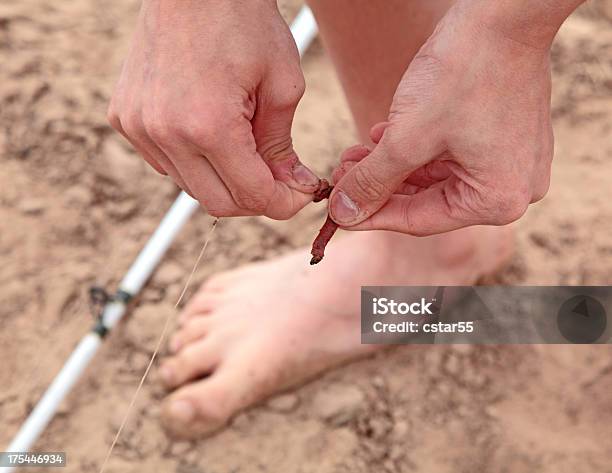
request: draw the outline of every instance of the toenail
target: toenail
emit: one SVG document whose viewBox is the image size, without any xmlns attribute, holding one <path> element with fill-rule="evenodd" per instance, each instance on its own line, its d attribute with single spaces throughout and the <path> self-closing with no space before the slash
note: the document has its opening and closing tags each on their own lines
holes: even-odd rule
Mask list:
<svg viewBox="0 0 612 473">
<path fill-rule="evenodd" d="M 162 366 L 160 369 L 160 375 L 162 379 L 165 383 L 169 385 L 173 384 L 174 376 L 174 372 L 170 367 L 166 365 L 167 366 Z"/>
<path fill-rule="evenodd" d="M 169 411 L 170 415 L 177 420 L 183 423 L 188 423 L 192 421 L 195 416 L 195 410 L 191 402 L 184 400 L 175 400 L 170 404 Z"/>
</svg>

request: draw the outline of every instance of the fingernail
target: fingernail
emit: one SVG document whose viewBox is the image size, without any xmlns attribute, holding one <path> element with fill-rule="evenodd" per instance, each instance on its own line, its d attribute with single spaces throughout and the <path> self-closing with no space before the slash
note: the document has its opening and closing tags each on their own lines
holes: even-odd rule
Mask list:
<svg viewBox="0 0 612 473">
<path fill-rule="evenodd" d="M 344 192 L 338 191 L 333 196 L 331 202 L 331 210 L 332 216 L 336 222 L 346 224 L 353 222 L 359 214 L 359 209 L 356 203 L 351 200 Z"/>
<path fill-rule="evenodd" d="M 195 410 L 191 402 L 184 400 L 176 400 L 171 403 L 169 408 L 169 412 L 172 417 L 179 421 L 183 423 L 189 423 L 194 419 L 195 415 Z"/>
<path fill-rule="evenodd" d="M 301 164 L 298 164 L 293 168 L 292 173 L 293 179 L 299 184 L 307 186 L 318 186 L 319 182 L 319 178 L 310 170 L 305 166 Z"/>
<path fill-rule="evenodd" d="M 174 373 L 172 369 L 170 367 L 166 366 L 162 366 L 160 369 L 160 375 L 165 384 L 170 385 L 174 384 L 173 383 L 174 377 Z"/>
</svg>

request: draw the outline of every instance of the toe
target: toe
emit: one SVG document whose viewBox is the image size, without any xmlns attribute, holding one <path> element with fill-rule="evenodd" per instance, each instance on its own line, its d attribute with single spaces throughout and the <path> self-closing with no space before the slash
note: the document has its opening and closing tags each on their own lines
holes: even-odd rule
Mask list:
<svg viewBox="0 0 612 473">
<path fill-rule="evenodd" d="M 208 337 L 187 345 L 175 355 L 165 360 L 160 369 L 160 375 L 163 382 L 166 386 L 171 389 L 181 385 L 188 381 L 207 374 L 210 374 L 220 360 L 220 355 L 221 347 L 216 337 Z"/>
<path fill-rule="evenodd" d="M 170 341 L 169 346 L 171 353 L 176 354 L 185 347 L 190 344 L 201 339 L 208 334 L 215 319 L 210 317 L 193 317 L 184 322 L 181 327 L 173 336 Z"/>
<path fill-rule="evenodd" d="M 239 401 L 232 393 L 232 383 L 236 381 L 230 379 L 220 369 L 221 373 L 213 375 L 209 378 L 192 383 L 179 389 L 164 401 L 161 412 L 161 418 L 162 424 L 168 433 L 173 437 L 181 439 L 190 439 L 210 434 L 225 426 L 236 411 L 240 408 Z"/>
<path fill-rule="evenodd" d="M 208 315 L 217 308 L 222 300 L 222 297 L 219 295 L 200 290 L 186 305 L 178 317 L 178 322 L 181 326 L 194 317 Z"/>
<path fill-rule="evenodd" d="M 227 271 L 216 274 L 212 276 L 202 284 L 200 291 L 203 292 L 209 292 L 216 293 L 224 290 L 233 284 L 236 277 L 240 270 L 236 271 Z"/>
</svg>

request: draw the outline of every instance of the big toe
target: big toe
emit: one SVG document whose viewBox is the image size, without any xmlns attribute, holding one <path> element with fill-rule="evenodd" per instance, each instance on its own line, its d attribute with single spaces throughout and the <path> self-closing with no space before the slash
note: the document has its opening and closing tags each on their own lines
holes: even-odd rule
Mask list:
<svg viewBox="0 0 612 473">
<path fill-rule="evenodd" d="M 210 377 L 190 384 L 176 391 L 165 400 L 162 406 L 161 415 L 162 425 L 170 436 L 179 439 L 191 439 L 212 434 L 226 425 L 236 409 L 235 402 L 221 380 L 215 374 Z"/>
</svg>

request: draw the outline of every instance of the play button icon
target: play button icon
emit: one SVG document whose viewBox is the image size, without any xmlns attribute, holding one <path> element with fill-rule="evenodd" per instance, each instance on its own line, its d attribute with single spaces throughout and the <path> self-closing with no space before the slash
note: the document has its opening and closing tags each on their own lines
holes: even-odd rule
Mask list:
<svg viewBox="0 0 612 473">
<path fill-rule="evenodd" d="M 596 342 L 606 331 L 607 323 L 607 314 L 602 304 L 593 297 L 585 295 L 578 295 L 569 299 L 562 304 L 558 312 L 557 319 L 557 323 L 559 331 L 566 339 L 572 343 L 581 344 L 588 344 Z"/>
</svg>

